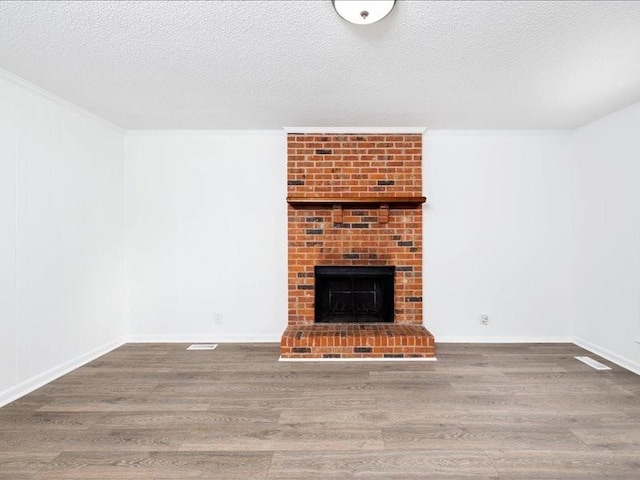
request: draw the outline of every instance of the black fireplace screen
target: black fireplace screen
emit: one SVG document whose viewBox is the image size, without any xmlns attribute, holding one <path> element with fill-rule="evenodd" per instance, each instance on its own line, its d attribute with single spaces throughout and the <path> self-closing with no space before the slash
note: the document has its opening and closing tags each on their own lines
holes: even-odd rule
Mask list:
<svg viewBox="0 0 640 480">
<path fill-rule="evenodd" d="M 394 322 L 394 275 L 395 267 L 357 267 L 315 266 L 315 322 L 322 323 L 353 323 Z"/>
</svg>

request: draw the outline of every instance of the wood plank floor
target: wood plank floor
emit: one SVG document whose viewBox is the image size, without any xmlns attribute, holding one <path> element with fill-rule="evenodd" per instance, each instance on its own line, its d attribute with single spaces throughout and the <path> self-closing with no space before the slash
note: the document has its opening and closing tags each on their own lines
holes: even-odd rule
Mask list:
<svg viewBox="0 0 640 480">
<path fill-rule="evenodd" d="M 213 351 L 185 351 L 186 345 L 128 344 L 0 409 L 0 479 L 290 479 L 363 478 L 404 480 L 431 479 L 640 479 L 640 377 L 613 365 L 612 371 L 596 371 L 572 358 L 589 353 L 573 345 L 438 345 L 438 363 L 278 363 L 278 344 L 223 344 Z"/>
</svg>

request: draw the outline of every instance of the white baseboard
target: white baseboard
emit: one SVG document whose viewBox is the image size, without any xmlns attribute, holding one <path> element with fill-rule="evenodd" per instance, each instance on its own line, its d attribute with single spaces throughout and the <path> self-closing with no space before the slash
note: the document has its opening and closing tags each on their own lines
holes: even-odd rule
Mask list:
<svg viewBox="0 0 640 480">
<path fill-rule="evenodd" d="M 639 375 L 640 375 L 640 363 L 636 362 L 590 342 L 577 337 L 572 340 L 574 344 L 606 359 L 618 365 Z"/>
<path fill-rule="evenodd" d="M 136 334 L 128 336 L 127 343 L 280 343 L 281 338 L 281 334 L 247 335 L 202 335 L 198 334 L 192 335 L 150 334 Z"/>
<path fill-rule="evenodd" d="M 15 386 L 0 392 L 0 407 L 1 407 L 31 392 L 72 371 L 93 360 L 117 348 L 125 343 L 123 340 L 115 340 L 79 356 L 53 368 L 37 375 Z"/>
<path fill-rule="evenodd" d="M 436 347 L 438 343 L 467 343 L 471 344 L 484 343 L 493 343 L 497 344 L 504 343 L 573 343 L 573 340 L 569 337 L 544 337 L 522 336 L 439 336 L 435 335 L 435 339 Z"/>
</svg>

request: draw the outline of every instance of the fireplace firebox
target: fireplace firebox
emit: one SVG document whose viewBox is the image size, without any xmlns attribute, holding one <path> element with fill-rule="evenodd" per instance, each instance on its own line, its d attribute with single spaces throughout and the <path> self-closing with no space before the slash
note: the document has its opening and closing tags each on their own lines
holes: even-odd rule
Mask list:
<svg viewBox="0 0 640 480">
<path fill-rule="evenodd" d="M 315 323 L 394 323 L 394 281 L 395 267 L 391 266 L 315 266 Z"/>
</svg>

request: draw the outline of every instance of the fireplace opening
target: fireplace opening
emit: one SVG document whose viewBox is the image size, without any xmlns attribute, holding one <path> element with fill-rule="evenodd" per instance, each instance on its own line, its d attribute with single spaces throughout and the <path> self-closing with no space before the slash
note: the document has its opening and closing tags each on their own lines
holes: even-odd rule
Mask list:
<svg viewBox="0 0 640 480">
<path fill-rule="evenodd" d="M 392 323 L 394 319 L 394 279 L 395 267 L 317 266 L 315 270 L 315 323 Z"/>
</svg>

